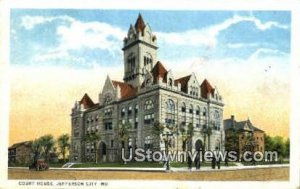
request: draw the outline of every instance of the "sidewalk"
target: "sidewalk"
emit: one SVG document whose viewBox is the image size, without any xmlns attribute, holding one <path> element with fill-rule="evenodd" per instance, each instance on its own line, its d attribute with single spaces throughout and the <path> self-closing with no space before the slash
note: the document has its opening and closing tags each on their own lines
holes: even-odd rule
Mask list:
<svg viewBox="0 0 300 189">
<path fill-rule="evenodd" d="M 253 166 L 255 165 L 247 166 L 239 165 L 235 166 L 231 166 L 225 167 L 227 166 L 221 166 L 219 170 L 216 166 L 215 170 L 210 167 L 200 167 L 200 169 L 196 170 L 194 166 L 192 169 L 193 170 L 188 170 L 188 168 L 171 168 L 171 171 L 177 172 L 184 171 L 189 171 L 193 172 L 200 171 L 220 171 L 237 170 L 255 169 L 278 168 L 285 167 L 289 167 L 291 165 L 287 164 L 278 164 L 276 165 L 259 165 Z"/>
</svg>

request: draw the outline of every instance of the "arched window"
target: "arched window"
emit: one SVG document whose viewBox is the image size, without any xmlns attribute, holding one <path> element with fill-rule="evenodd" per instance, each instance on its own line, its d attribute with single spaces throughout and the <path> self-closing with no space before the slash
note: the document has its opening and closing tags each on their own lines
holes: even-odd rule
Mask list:
<svg viewBox="0 0 300 189">
<path fill-rule="evenodd" d="M 182 112 L 186 112 L 186 106 L 184 102 L 183 102 L 181 106 L 181 110 Z"/>
<path fill-rule="evenodd" d="M 214 118 L 213 122 L 213 126 L 215 130 L 220 130 L 220 115 L 218 111 L 215 111 L 214 113 L 214 117 L 212 118 Z"/>
<path fill-rule="evenodd" d="M 196 109 L 196 117 L 195 115 L 196 119 L 196 127 L 198 127 L 198 129 L 201 125 L 200 112 L 200 106 L 197 106 Z"/>
<path fill-rule="evenodd" d="M 150 53 L 146 53 L 144 56 L 144 66 L 146 70 L 150 71 L 152 69 L 152 65 L 153 61 L 152 57 Z"/>
<path fill-rule="evenodd" d="M 130 54 L 127 59 L 128 69 L 128 71 L 133 72 L 135 68 L 135 62 L 136 58 L 135 58 L 134 54 Z"/>
<path fill-rule="evenodd" d="M 192 103 L 189 108 L 189 113 L 192 114 L 193 114 L 193 108 Z"/>
<path fill-rule="evenodd" d="M 184 126 L 186 125 L 186 106 L 184 102 L 181 104 L 182 121 L 181 125 L 182 123 L 182 126 Z"/>
<path fill-rule="evenodd" d="M 203 128 L 206 128 L 207 126 L 207 109 L 205 106 L 202 110 L 201 115 L 201 124 Z"/>
<path fill-rule="evenodd" d="M 175 123 L 175 104 L 173 100 L 169 99 L 168 99 L 166 103 L 166 116 L 165 121 L 167 125 L 174 125 Z"/>
<path fill-rule="evenodd" d="M 124 117 L 125 115 L 125 108 L 122 108 L 121 111 L 121 117 Z"/>
</svg>

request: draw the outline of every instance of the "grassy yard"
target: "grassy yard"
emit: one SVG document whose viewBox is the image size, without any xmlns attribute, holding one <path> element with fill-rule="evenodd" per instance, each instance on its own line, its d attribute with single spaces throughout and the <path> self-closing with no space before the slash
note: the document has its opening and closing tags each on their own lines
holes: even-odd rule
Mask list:
<svg viewBox="0 0 300 189">
<path fill-rule="evenodd" d="M 12 167 L 29 167 L 30 164 L 20 164 L 16 163 L 14 164 L 10 164 L 7 166 Z M 49 167 L 61 167 L 66 163 L 49 163 Z"/>
<path fill-rule="evenodd" d="M 72 168 L 78 168 L 95 167 L 144 167 L 159 168 L 163 167 L 162 163 L 152 162 L 128 162 L 125 164 L 121 162 L 111 163 L 96 163 L 91 162 L 87 163 L 82 163 L 73 165 Z"/>
</svg>

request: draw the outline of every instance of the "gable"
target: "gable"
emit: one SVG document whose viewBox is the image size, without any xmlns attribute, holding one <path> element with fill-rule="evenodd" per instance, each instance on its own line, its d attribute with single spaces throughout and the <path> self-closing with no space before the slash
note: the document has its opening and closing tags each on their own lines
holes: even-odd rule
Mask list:
<svg viewBox="0 0 300 189">
<path fill-rule="evenodd" d="M 103 87 L 102 91 L 102 95 L 104 95 L 108 93 L 114 94 L 116 89 L 115 86 L 114 86 L 112 81 L 108 75 L 107 78 Z"/>
</svg>

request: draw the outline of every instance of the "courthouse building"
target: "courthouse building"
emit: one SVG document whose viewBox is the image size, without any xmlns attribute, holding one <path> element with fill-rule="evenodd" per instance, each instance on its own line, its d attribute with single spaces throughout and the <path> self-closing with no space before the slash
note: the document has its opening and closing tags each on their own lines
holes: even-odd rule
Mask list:
<svg viewBox="0 0 300 189">
<path fill-rule="evenodd" d="M 121 148 L 125 145 L 121 141 L 120 136 L 117 129 L 120 124 L 128 124 L 132 126 L 128 131 L 127 146 L 134 148 L 143 148 L 164 149 L 164 143 L 161 136 L 154 134 L 153 129 L 154 122 L 159 122 L 164 125 L 169 127 L 186 128 L 190 125 L 194 126 L 191 142 L 193 150 L 196 148 L 215 150 L 214 149 L 224 150 L 223 110 L 224 104 L 221 96 L 216 88 L 212 86 L 208 80 L 199 81 L 194 73 L 180 78 L 175 78 L 171 70 L 164 67 L 163 63 L 158 61 L 157 50 L 158 52 L 157 38 L 153 33 L 149 25 L 145 23 L 141 15 L 139 15 L 136 21 L 135 25 L 130 25 L 128 33 L 124 40 L 123 47 L 124 63 L 124 74 L 123 81 L 114 81 L 108 75 L 102 89 L 99 89 L 99 94 L 98 99 L 94 101 L 86 93 L 80 100 L 75 102 L 71 115 L 72 132 L 71 143 L 70 161 L 75 162 L 85 162 L 89 161 L 106 162 L 120 161 Z M 171 150 L 180 150 L 185 149 L 181 134 L 179 130 L 171 136 Z M 100 136 L 100 140 L 93 142 L 87 142 L 84 138 L 91 133 L 95 133 Z M 210 132 L 204 132 L 206 128 Z"/>
</svg>

